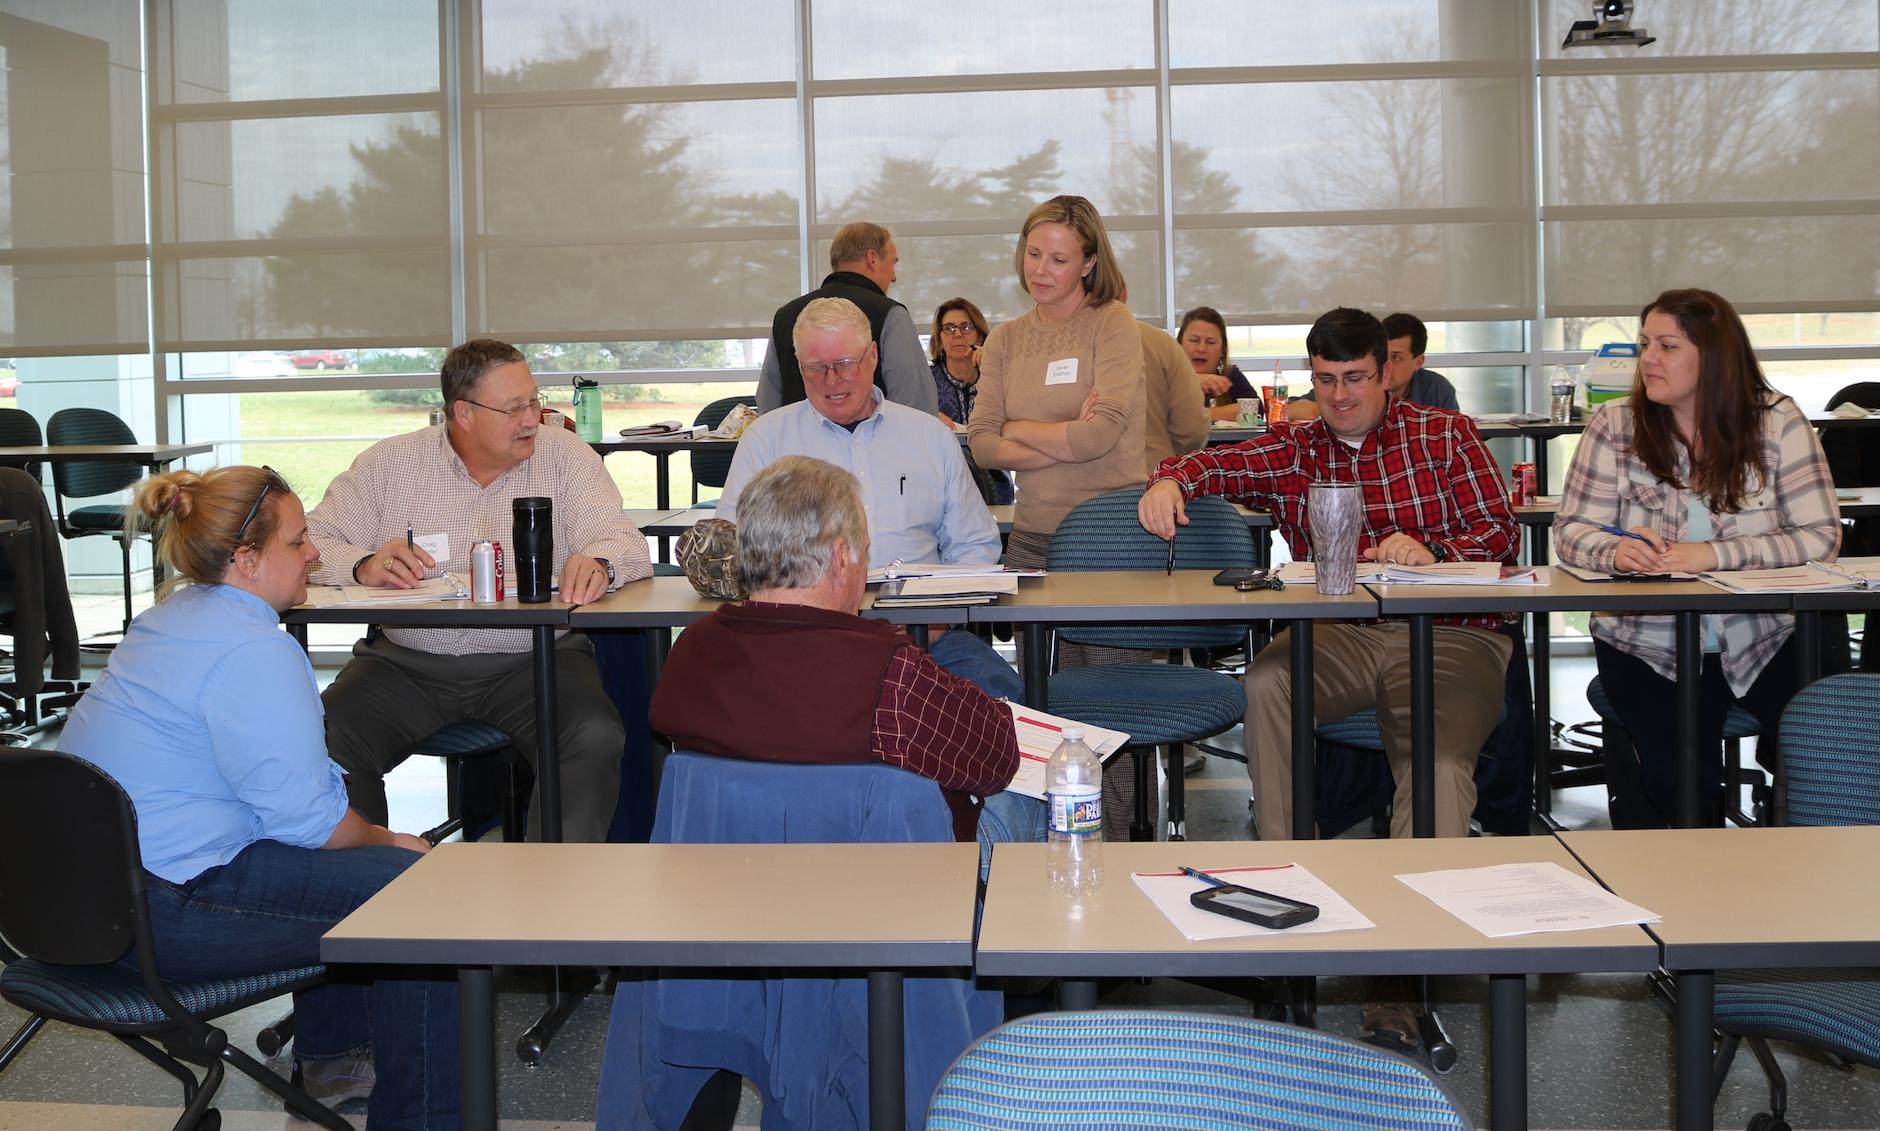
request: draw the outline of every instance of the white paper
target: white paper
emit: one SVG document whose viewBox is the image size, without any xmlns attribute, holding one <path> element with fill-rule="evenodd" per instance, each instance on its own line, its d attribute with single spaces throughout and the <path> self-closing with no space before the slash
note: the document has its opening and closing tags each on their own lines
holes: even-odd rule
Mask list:
<svg viewBox="0 0 1880 1131">
<path fill-rule="evenodd" d="M 382 588 L 355 585 L 341 586 L 309 586 L 305 606 L 313 608 L 337 608 L 469 599 L 470 593 L 452 573 L 446 573 L 440 576 L 422 581 L 411 589 Z"/>
<path fill-rule="evenodd" d="M 413 545 L 429 554 L 436 563 L 448 562 L 450 555 L 448 533 L 437 533 L 416 536 Z"/>
<path fill-rule="evenodd" d="M 1076 383 L 1080 359 L 1072 357 L 1052 361 L 1048 364 L 1045 376 L 1045 384 L 1049 386 Z"/>
<path fill-rule="evenodd" d="M 1320 916 L 1312 922 L 1276 930 L 1197 908 L 1190 903 L 1191 894 L 1210 886 L 1181 872 L 1132 874 L 1135 884 L 1184 936 L 1193 941 L 1227 938 L 1283 937 L 1375 928 L 1375 924 L 1306 868 L 1295 863 L 1268 867 L 1203 868 L 1207 874 L 1236 885 L 1267 892 L 1320 907 Z"/>
<path fill-rule="evenodd" d="M 1085 742 L 1101 760 L 1107 761 L 1126 743 L 1129 737 L 1126 733 L 1099 727 L 1039 711 L 1007 701 L 1007 705 L 1013 715 L 1015 731 L 1020 752 L 1019 769 L 1005 791 L 1043 800 L 1047 783 L 1045 773 L 1048 760 L 1062 740 L 1062 730 L 1068 726 L 1080 726 L 1084 729 Z"/>
<path fill-rule="evenodd" d="M 1397 879 L 1489 938 L 1658 922 L 1660 916 L 1621 899 L 1585 876 L 1577 875 L 1550 861 L 1398 875 Z"/>
<path fill-rule="evenodd" d="M 1427 584 L 1527 586 L 1548 584 L 1547 567 L 1506 567 L 1494 562 L 1453 562 L 1414 566 L 1359 562 L 1356 567 L 1355 580 L 1360 583 Z M 1316 580 L 1315 563 L 1294 561 L 1281 564 L 1276 573 L 1284 584 L 1314 584 Z"/>
<path fill-rule="evenodd" d="M 1593 582 L 1610 582 L 1615 580 L 1615 575 L 1608 572 L 1567 565 L 1560 565 L 1556 567 L 1569 575 L 1582 581 Z M 1683 572 L 1673 572 L 1664 576 L 1663 581 L 1697 581 L 1697 575 Z"/>
<path fill-rule="evenodd" d="M 869 570 L 867 584 L 877 584 L 888 580 L 945 576 L 955 578 L 996 576 L 1027 577 L 1044 576 L 1046 571 L 1008 568 L 997 563 L 907 563 L 896 560 L 889 565 Z"/>
<path fill-rule="evenodd" d="M 1492 424 L 1538 424 L 1551 422 L 1551 418 L 1545 414 L 1522 412 L 1509 412 L 1505 413 L 1477 413 L 1472 416 L 1477 425 Z"/>
<path fill-rule="evenodd" d="M 1729 591 L 1743 593 L 1782 593 L 1862 589 L 1863 581 L 1811 562 L 1800 566 L 1728 571 L 1708 571 L 1700 575 L 1703 579 Z"/>
<path fill-rule="evenodd" d="M 904 578 L 897 593 L 899 598 L 940 597 L 973 594 L 1016 594 L 1018 590 L 1018 577 L 1013 574 L 974 574 L 970 575 L 948 575 Z"/>
</svg>

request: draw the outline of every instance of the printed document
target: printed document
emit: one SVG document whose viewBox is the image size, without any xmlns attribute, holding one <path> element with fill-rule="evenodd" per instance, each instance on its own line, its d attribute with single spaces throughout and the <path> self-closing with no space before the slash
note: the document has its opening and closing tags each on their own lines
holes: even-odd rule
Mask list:
<svg viewBox="0 0 1880 1131">
<path fill-rule="evenodd" d="M 1185 937 L 1194 941 L 1228 938 L 1269 938 L 1370 929 L 1376 926 L 1330 886 L 1297 863 L 1275 866 L 1203 868 L 1204 872 L 1226 882 L 1320 907 L 1320 916 L 1312 922 L 1278 930 L 1196 908 L 1190 902 L 1191 894 L 1210 886 L 1181 872 L 1134 873 L 1132 877 L 1139 888 Z"/>
<path fill-rule="evenodd" d="M 1542 586 L 1548 582 L 1547 567 L 1514 567 L 1495 562 L 1465 562 L 1439 563 L 1419 566 L 1357 562 L 1355 580 L 1360 583 Z M 1278 577 L 1285 584 L 1314 584 L 1316 580 L 1315 562 L 1284 562 L 1277 570 Z"/>
<path fill-rule="evenodd" d="M 1129 739 L 1126 733 L 1081 723 L 1006 701 L 1012 714 L 1020 753 L 1019 768 L 1006 791 L 1042 800 L 1045 794 L 1047 762 L 1061 742 L 1063 728 L 1080 725 L 1084 732 L 1084 740 L 1101 761 L 1107 762 Z"/>
<path fill-rule="evenodd" d="M 1704 572 L 1700 575 L 1703 579 L 1731 592 L 1744 593 L 1779 593 L 1852 590 L 1866 587 L 1862 580 L 1826 563 L 1810 562 L 1799 566 L 1758 569 Z"/>
<path fill-rule="evenodd" d="M 452 573 L 446 573 L 434 578 L 427 579 L 410 589 L 371 587 L 358 585 L 336 586 L 309 586 L 305 605 L 312 608 L 337 608 L 469 599 L 470 593 Z"/>
<path fill-rule="evenodd" d="M 1397 875 L 1397 879 L 1489 938 L 1657 922 L 1660 916 L 1617 897 L 1589 878 L 1574 873 L 1551 861 Z"/>
</svg>

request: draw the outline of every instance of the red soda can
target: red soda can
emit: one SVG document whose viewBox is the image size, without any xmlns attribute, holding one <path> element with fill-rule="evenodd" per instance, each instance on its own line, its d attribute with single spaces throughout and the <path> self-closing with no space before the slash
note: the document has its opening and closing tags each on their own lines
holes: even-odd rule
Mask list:
<svg viewBox="0 0 1880 1131">
<path fill-rule="evenodd" d="M 1511 504 L 1516 507 L 1533 506 L 1537 497 L 1536 469 L 1534 463 L 1515 463 L 1511 469 Z"/>
</svg>

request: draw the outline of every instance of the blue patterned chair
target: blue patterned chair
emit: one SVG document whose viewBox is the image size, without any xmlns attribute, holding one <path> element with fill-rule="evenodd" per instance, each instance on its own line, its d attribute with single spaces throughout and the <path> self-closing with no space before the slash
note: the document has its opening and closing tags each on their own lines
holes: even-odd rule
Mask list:
<svg viewBox="0 0 1880 1131">
<path fill-rule="evenodd" d="M 76 757 L 44 749 L 0 749 L 0 932 L 21 955 L 0 970 L 0 995 L 32 1016 L 0 1056 L 2 1070 L 47 1018 L 110 1033 L 182 1082 L 186 1108 L 175 1128 L 216 1127 L 220 1118 L 211 1106 L 227 1062 L 281 1098 L 296 1113 L 334 1131 L 352 1131 L 349 1123 L 227 1041 L 210 1020 L 321 982 L 326 972 L 319 965 L 263 975 L 167 985 L 157 974 L 135 815 L 131 802 L 116 782 L 98 768 Z M 139 968 L 135 973 L 117 961 L 135 946 Z M 207 1066 L 200 1082 L 182 1060 Z"/>
<path fill-rule="evenodd" d="M 1880 969 L 1816 969 L 1796 970 L 1718 971 L 1715 983 L 1714 1023 L 1723 1036 L 1713 1077 L 1719 1088 L 1741 1041 L 1747 1039 L 1770 1084 L 1771 1111 L 1749 1124 L 1760 1131 L 1786 1131 L 1786 1081 L 1766 1043 L 1773 1038 L 1820 1048 L 1847 1061 L 1880 1067 Z M 1797 826 L 1880 825 L 1880 673 L 1834 675 L 1799 691 L 1786 710 L 1781 723 L 1783 763 L 1788 776 L 1788 822 Z"/>
<path fill-rule="evenodd" d="M 1285 1129 L 1334 1127 L 1380 1131 L 1459 1131 L 1470 1127 L 1443 1086 L 1416 1063 L 1399 1055 L 1320 1031 L 1226 1015 L 1142 1010 L 1036 1014 L 1004 1025 L 981 1037 L 948 1069 L 935 1092 L 927 1115 L 927 1131 L 1055 1131 L 1084 1128 Z"/>
<path fill-rule="evenodd" d="M 1141 663 L 1079 668 L 1052 675 L 1048 688 L 1050 712 L 1131 735 L 1128 747 L 1136 759 L 1136 813 L 1132 821 L 1131 839 L 1153 839 L 1148 803 L 1149 754 L 1155 747 L 1171 746 L 1169 784 L 1169 836 L 1181 840 L 1185 819 L 1180 746 L 1219 735 L 1244 719 L 1247 699 L 1239 678 L 1224 673 L 1174 664 Z M 1169 543 L 1142 529 L 1136 513 L 1141 487 L 1105 493 L 1076 506 L 1062 521 L 1051 538 L 1047 563 L 1052 572 L 1166 569 Z M 1205 496 L 1187 504 L 1188 525 L 1179 529 L 1175 546 L 1175 568 L 1210 571 L 1253 564 L 1253 538 L 1243 518 L 1223 499 Z M 1136 649 L 1201 649 L 1246 643 L 1249 625 L 1212 623 L 1193 625 L 1082 624 L 1058 628 L 1058 638 L 1072 643 Z"/>
</svg>

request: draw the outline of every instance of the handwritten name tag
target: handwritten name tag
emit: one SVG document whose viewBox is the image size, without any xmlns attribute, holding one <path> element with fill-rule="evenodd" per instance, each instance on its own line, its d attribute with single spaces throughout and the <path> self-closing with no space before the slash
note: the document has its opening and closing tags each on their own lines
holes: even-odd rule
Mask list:
<svg viewBox="0 0 1880 1131">
<path fill-rule="evenodd" d="M 1075 356 L 1053 361 L 1048 364 L 1044 382 L 1048 386 L 1064 384 L 1074 384 L 1077 380 L 1079 361 Z"/>
</svg>

